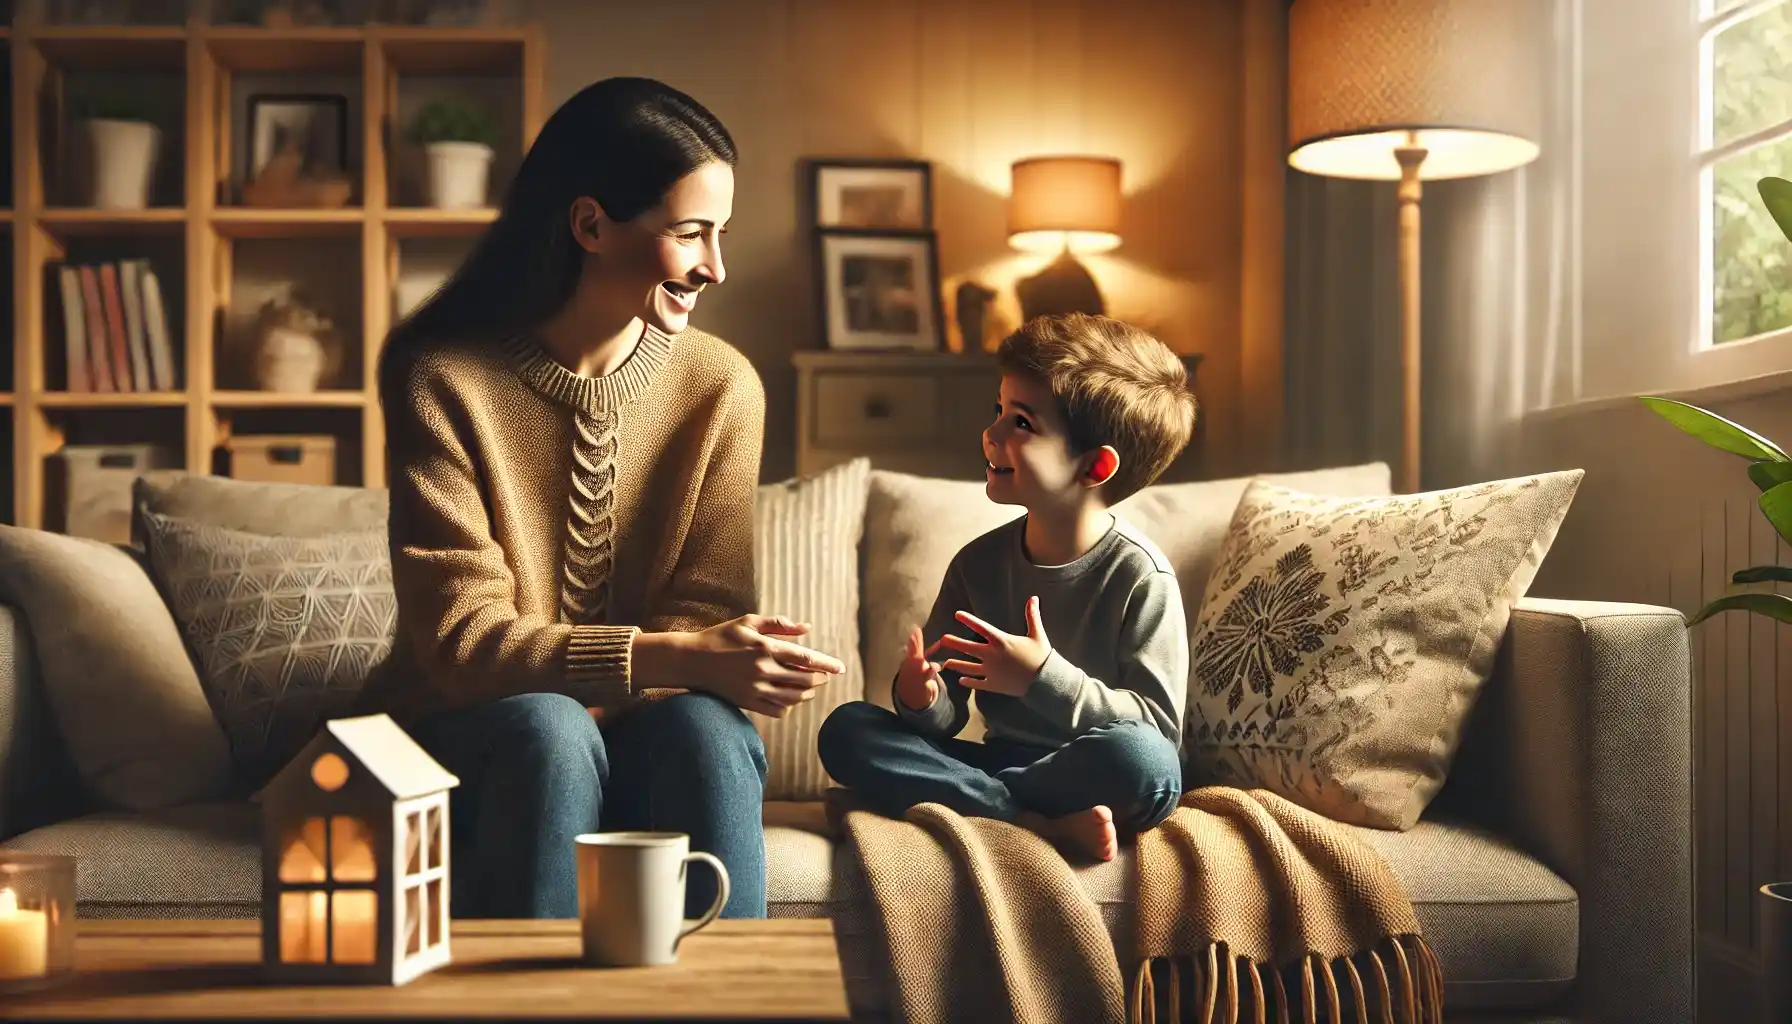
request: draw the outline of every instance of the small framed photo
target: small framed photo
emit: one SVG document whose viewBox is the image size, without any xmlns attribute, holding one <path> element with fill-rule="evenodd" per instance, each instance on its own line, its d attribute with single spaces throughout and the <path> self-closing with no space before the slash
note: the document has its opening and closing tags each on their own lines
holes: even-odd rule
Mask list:
<svg viewBox="0 0 1792 1024">
<path fill-rule="evenodd" d="M 870 349 L 939 350 L 942 346 L 942 323 L 936 241 L 933 232 L 883 232 L 833 229 L 818 232 L 819 264 L 821 272 L 823 320 L 827 345 L 833 349 Z"/>
<path fill-rule="evenodd" d="M 319 94 L 257 94 L 248 99 L 247 180 L 254 182 L 277 156 L 288 161 L 295 159 L 299 177 L 325 177 L 345 174 L 348 169 L 348 98 L 341 95 Z"/>
<path fill-rule="evenodd" d="M 813 163 L 813 187 L 817 227 L 889 231 L 924 231 L 932 229 L 931 165 L 924 161 L 858 161 L 832 160 Z"/>
</svg>

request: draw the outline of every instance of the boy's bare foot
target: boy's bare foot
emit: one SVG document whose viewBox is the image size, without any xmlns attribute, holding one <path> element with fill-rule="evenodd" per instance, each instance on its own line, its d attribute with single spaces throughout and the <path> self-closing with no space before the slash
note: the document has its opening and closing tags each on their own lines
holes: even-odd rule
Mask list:
<svg viewBox="0 0 1792 1024">
<path fill-rule="evenodd" d="M 1110 861 L 1117 855 L 1118 841 L 1112 813 L 1108 806 L 1099 805 L 1089 809 L 1055 818 L 1048 818 L 1032 812 L 1023 812 L 1017 823 L 1035 832 L 1055 845 L 1066 855 L 1098 861 Z"/>
</svg>

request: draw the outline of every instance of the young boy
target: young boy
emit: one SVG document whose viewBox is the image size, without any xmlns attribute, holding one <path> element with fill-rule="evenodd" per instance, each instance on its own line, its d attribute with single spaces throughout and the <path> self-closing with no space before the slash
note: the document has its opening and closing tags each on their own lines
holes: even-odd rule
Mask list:
<svg viewBox="0 0 1792 1024">
<path fill-rule="evenodd" d="M 1116 825 L 1134 832 L 1167 818 L 1182 794 L 1178 747 L 1186 688 L 1187 644 L 1183 603 L 1170 563 L 1156 546 L 1109 507 L 1155 480 L 1189 442 L 1198 408 L 1180 360 L 1156 338 L 1113 319 L 1073 314 L 1035 318 L 1003 341 L 997 354 L 1002 376 L 995 420 L 982 436 L 989 499 L 1025 507 L 1027 514 L 968 543 L 951 562 L 924 631 L 914 628 L 893 686 L 895 713 L 863 700 L 836 708 L 820 730 L 818 754 L 830 775 L 884 813 L 897 815 L 919 802 L 939 802 L 963 814 L 1003 819 L 1035 830 L 1073 857 L 1108 861 L 1117 851 Z M 985 743 L 957 739 L 966 722 L 971 691 L 988 725 Z"/>
</svg>

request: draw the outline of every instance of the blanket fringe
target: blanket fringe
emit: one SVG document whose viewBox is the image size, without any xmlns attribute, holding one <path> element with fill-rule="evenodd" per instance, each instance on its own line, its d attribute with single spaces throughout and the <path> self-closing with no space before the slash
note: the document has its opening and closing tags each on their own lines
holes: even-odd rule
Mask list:
<svg viewBox="0 0 1792 1024">
<path fill-rule="evenodd" d="M 1257 962 L 1232 950 L 1226 942 L 1214 942 L 1192 955 L 1146 959 L 1138 963 L 1128 1010 L 1131 1024 L 1263 1024 L 1272 1018 L 1279 1024 L 1371 1024 L 1443 1024 L 1443 975 L 1434 953 L 1421 935 L 1388 937 L 1369 949 L 1328 960 L 1319 953 L 1304 953 L 1297 962 L 1279 966 Z M 1190 985 L 1189 1000 L 1181 998 L 1185 971 Z M 1373 984 L 1365 984 L 1364 970 L 1373 977 Z"/>
</svg>

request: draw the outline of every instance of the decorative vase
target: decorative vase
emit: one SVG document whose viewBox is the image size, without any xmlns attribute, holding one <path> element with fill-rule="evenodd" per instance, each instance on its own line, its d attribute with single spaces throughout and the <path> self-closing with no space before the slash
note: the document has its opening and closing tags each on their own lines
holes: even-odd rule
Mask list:
<svg viewBox="0 0 1792 1024">
<path fill-rule="evenodd" d="M 92 206 L 101 209 L 142 209 L 148 205 L 149 192 L 161 131 L 149 122 L 111 119 L 91 119 L 86 122 L 92 146 L 94 168 Z"/>
<path fill-rule="evenodd" d="M 480 143 L 460 142 L 437 142 L 426 145 L 428 164 L 428 192 L 431 205 L 440 209 L 459 209 L 478 208 L 486 205 L 489 173 L 495 154 L 491 147 Z"/>
<path fill-rule="evenodd" d="M 1760 907 L 1758 945 L 1761 968 L 1761 982 L 1759 992 L 1759 1020 L 1765 1024 L 1779 1024 L 1792 1019 L 1792 883 L 1774 883 L 1761 886 L 1759 890 Z"/>
<path fill-rule="evenodd" d="M 256 355 L 256 376 L 259 387 L 266 391 L 284 393 L 311 393 L 316 391 L 329 363 L 328 354 L 322 342 L 313 334 L 286 327 L 275 327 L 266 331 Z"/>
</svg>

